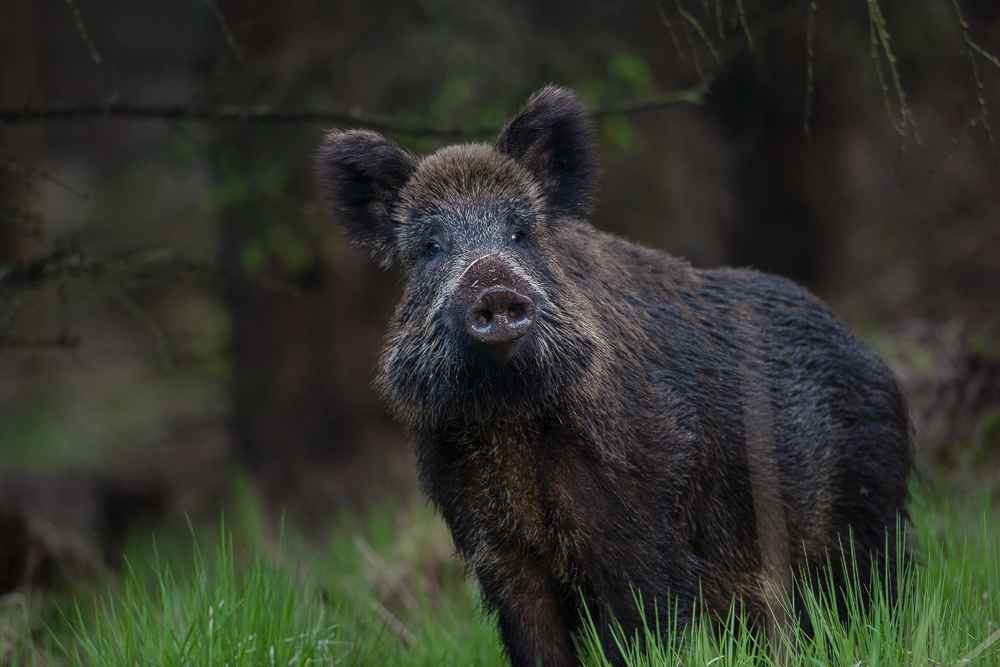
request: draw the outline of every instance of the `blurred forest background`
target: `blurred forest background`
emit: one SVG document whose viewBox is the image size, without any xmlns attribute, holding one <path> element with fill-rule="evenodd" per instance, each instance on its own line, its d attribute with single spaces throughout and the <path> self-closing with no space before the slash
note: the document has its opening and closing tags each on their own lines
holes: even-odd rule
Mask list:
<svg viewBox="0 0 1000 667">
<path fill-rule="evenodd" d="M 993 0 L 872 0 L 844 3 L 785 0 L 509 0 L 339 0 L 185 0 L 0 0 L 0 594 L 77 569 L 116 567 L 131 534 L 219 513 L 235 484 L 249 483 L 270 508 L 286 507 L 297 522 L 318 531 L 340 506 L 359 504 L 389 487 L 401 498 L 416 492 L 407 445 L 370 388 L 382 336 L 401 289 L 401 275 L 381 271 L 344 243 L 316 198 L 312 159 L 325 127 L 372 126 L 420 155 L 454 140 L 484 140 L 542 84 L 573 86 L 601 115 L 604 185 L 593 224 L 690 260 L 696 266 L 748 265 L 792 278 L 817 293 L 894 367 L 912 402 L 923 478 L 970 493 L 1000 485 L 1000 167 L 992 134 L 1000 125 L 1000 4 Z M 269 110 L 327 111 L 329 120 L 268 116 Z M 253 106 L 256 120 L 211 117 Z M 668 103 L 683 90 L 690 101 Z"/>
</svg>

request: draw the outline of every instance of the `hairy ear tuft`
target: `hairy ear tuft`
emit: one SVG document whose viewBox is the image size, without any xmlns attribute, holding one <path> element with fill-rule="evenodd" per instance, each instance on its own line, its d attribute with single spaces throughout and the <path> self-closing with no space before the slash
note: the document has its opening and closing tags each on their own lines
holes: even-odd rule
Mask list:
<svg viewBox="0 0 1000 667">
<path fill-rule="evenodd" d="M 322 194 L 331 213 L 337 218 L 350 244 L 368 251 L 372 257 L 384 266 L 391 266 L 396 256 L 397 223 L 392 219 L 392 209 L 398 200 L 400 191 L 407 182 L 417 166 L 417 159 L 378 133 L 364 130 L 329 131 L 320 147 L 316 161 L 316 171 Z"/>
<path fill-rule="evenodd" d="M 553 214 L 582 218 L 591 212 L 600 171 L 596 148 L 596 129 L 589 111 L 580 99 L 569 89 L 552 86 L 547 86 L 532 96 L 522 109 L 507 123 L 498 136 L 496 148 L 515 160 L 535 175 L 543 190 Z"/>
</svg>

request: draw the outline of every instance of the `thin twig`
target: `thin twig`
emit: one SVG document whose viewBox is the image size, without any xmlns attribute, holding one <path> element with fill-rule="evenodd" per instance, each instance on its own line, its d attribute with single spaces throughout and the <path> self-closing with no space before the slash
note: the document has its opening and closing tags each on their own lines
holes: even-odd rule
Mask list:
<svg viewBox="0 0 1000 667">
<path fill-rule="evenodd" d="M 894 169 L 898 173 L 902 164 L 902 157 L 906 147 L 906 138 L 910 133 L 918 145 L 922 143 L 916 129 L 916 123 L 912 111 L 906 101 L 906 97 L 897 65 L 897 57 L 893 54 L 890 44 L 891 36 L 888 31 L 878 0 L 867 0 L 870 24 L 871 55 L 877 72 L 889 122 L 898 135 L 898 145 Z M 894 83 L 900 120 L 897 122 L 893 116 L 892 105 L 890 98 L 890 89 L 882 68 L 880 52 L 885 59 Z"/>
<path fill-rule="evenodd" d="M 4 321 L 0 325 L 0 347 L 44 348 L 49 347 L 74 347 L 80 338 L 69 334 L 65 310 L 68 306 L 67 279 L 84 279 L 102 285 L 139 321 L 150 330 L 156 341 L 159 352 L 165 366 L 170 366 L 165 337 L 159 324 L 123 290 L 122 285 L 180 275 L 201 278 L 215 278 L 232 277 L 247 280 L 260 288 L 295 297 L 300 293 L 297 287 L 265 276 L 250 276 L 236 270 L 228 270 L 204 259 L 184 256 L 169 250 L 157 250 L 122 254 L 92 259 L 78 248 L 60 248 L 35 259 L 0 266 L 0 289 L 13 290 L 15 295 Z M 8 335 L 14 323 L 18 309 L 27 291 L 40 288 L 53 282 L 56 283 L 58 297 L 63 307 L 62 332 L 57 338 L 27 338 Z"/>
<path fill-rule="evenodd" d="M 19 205 L 10 201 L 2 201 L 0 205 L 0 225 L 6 226 L 32 239 L 41 239 L 42 235 L 43 218 L 38 212 L 31 210 L 26 206 Z"/>
<path fill-rule="evenodd" d="M 238 60 L 243 60 L 244 56 L 242 49 L 238 45 L 229 27 L 225 17 L 216 0 L 205 0 L 206 3 L 210 5 L 222 32 L 225 40 L 227 44 L 236 56 Z"/>
<path fill-rule="evenodd" d="M 9 308 L 0 327 L 0 337 L 9 335 L 17 318 L 17 313 L 25 299 L 26 291 L 22 289 L 15 293 Z"/>
<path fill-rule="evenodd" d="M 720 46 L 719 50 L 723 65 L 727 63 L 737 56 L 744 56 L 747 51 L 753 51 L 754 43 L 753 35 L 758 34 L 758 38 L 770 35 L 805 16 L 808 10 L 808 4 L 795 2 L 783 4 L 780 8 L 763 16 L 758 17 L 751 22 L 748 18 L 748 23 L 744 32 L 744 40 L 731 40 Z M 739 17 L 734 13 L 734 20 Z"/>
<path fill-rule="evenodd" d="M 103 103 L 75 103 L 4 109 L 0 110 L 0 123 L 20 123 L 64 121 L 107 118 L 145 120 L 224 122 L 275 122 L 279 123 L 312 122 L 342 123 L 363 125 L 384 131 L 394 131 L 416 136 L 481 136 L 497 131 L 495 127 L 457 127 L 400 119 L 388 115 L 352 110 L 312 108 L 277 108 L 267 105 L 227 105 L 211 106 L 192 104 L 135 104 L 123 101 Z"/>
<path fill-rule="evenodd" d="M 47 348 L 72 348 L 77 347 L 80 341 L 80 337 L 76 335 L 68 335 L 64 334 L 54 338 L 43 338 L 8 336 L 0 336 L 0 348 L 44 349 Z"/>
<path fill-rule="evenodd" d="M 818 9 L 818 2 L 814 0 L 810 4 L 807 22 L 807 91 L 804 115 L 804 133 L 811 144 L 813 140 L 811 133 L 811 116 L 815 93 L 815 66 L 814 35 L 815 15 Z"/>
<path fill-rule="evenodd" d="M 140 280 L 178 274 L 213 275 L 220 273 L 212 262 L 198 258 L 187 257 L 165 250 L 130 253 L 100 258 L 91 258 L 78 249 L 60 248 L 38 258 L 0 266 L 0 287 L 31 289 L 48 283 L 56 278 L 82 278 L 100 281 Z"/>
<path fill-rule="evenodd" d="M 768 35 L 777 30 L 800 18 L 806 13 L 808 5 L 800 3 L 786 3 L 776 10 L 766 15 L 756 17 L 751 24 L 745 12 L 737 13 L 737 9 L 733 9 L 732 20 L 734 26 L 737 21 L 743 23 L 744 40 L 723 40 L 716 48 L 719 59 L 719 67 L 724 66 L 736 57 L 744 55 L 748 51 L 753 51 L 754 45 L 753 33 L 759 36 Z M 660 0 L 654 0 L 661 21 L 668 31 L 682 62 L 687 63 L 684 51 L 681 47 L 674 25 Z M 690 47 L 696 71 L 701 79 L 712 78 L 712 72 L 707 76 L 701 69 L 698 57 L 698 50 L 690 33 L 689 21 L 680 21 Z"/>
<path fill-rule="evenodd" d="M 661 0 L 655 0 L 655 4 L 662 23 L 666 27 L 677 52 L 682 62 L 686 64 L 686 58 L 681 46 L 676 32 L 672 23 L 664 10 Z"/>
<path fill-rule="evenodd" d="M 721 64 L 721 59 L 717 50 L 704 28 L 695 16 L 685 10 L 680 0 L 676 0 L 676 4 L 678 12 L 696 31 L 699 35 L 717 64 Z"/>
<path fill-rule="evenodd" d="M 162 327 L 152 314 L 141 306 L 117 283 L 113 283 L 108 286 L 108 293 L 120 303 L 139 323 L 143 325 L 154 338 L 163 369 L 169 370 L 173 364 L 167 348 L 166 338 Z"/>
<path fill-rule="evenodd" d="M 35 176 L 52 183 L 60 187 L 81 200 L 88 200 L 89 194 L 79 192 L 64 182 L 54 177 L 46 171 L 33 167 L 26 167 L 16 162 L 6 153 L 0 150 L 0 169 L 13 173 L 19 173 L 27 177 Z"/>
<path fill-rule="evenodd" d="M 876 69 L 877 74 L 880 84 L 880 88 L 883 94 L 884 103 L 887 117 L 894 130 L 898 133 L 901 133 L 900 125 L 897 124 L 893 116 L 891 100 L 889 94 L 889 87 L 883 72 L 878 51 L 878 41 L 876 33 L 876 28 L 874 19 L 870 19 L 870 30 L 871 56 Z"/>
<path fill-rule="evenodd" d="M 67 278 L 63 275 L 56 275 L 54 279 L 56 288 L 57 299 L 60 306 L 59 314 L 60 326 L 60 337 L 70 337 L 70 331 L 69 318 L 70 302 Z"/>
<path fill-rule="evenodd" d="M 79 9 L 73 0 L 65 0 L 72 12 L 74 20 L 75 26 L 82 40 L 88 49 L 91 56 L 95 63 L 100 63 L 101 59 L 92 40 L 91 39 L 82 20 L 81 14 Z"/>
<path fill-rule="evenodd" d="M 992 63 L 1000 67 L 1000 59 L 985 50 L 972 40 L 969 32 L 970 26 L 963 16 L 957 0 L 951 0 L 961 27 L 963 40 L 966 46 L 966 51 L 968 55 L 973 76 L 977 89 L 977 101 L 979 109 L 978 121 L 981 123 L 989 144 L 992 157 L 996 166 L 1000 171 L 1000 161 L 993 132 L 989 124 L 988 111 L 985 94 L 985 86 L 979 72 L 979 68 L 975 57 L 977 52 Z"/>
<path fill-rule="evenodd" d="M 715 17 L 718 34 L 719 34 L 720 42 L 725 42 L 726 38 L 724 29 L 723 20 L 722 4 L 721 0 L 716 0 L 715 5 Z"/>
<path fill-rule="evenodd" d="M 224 267 L 205 259 L 182 255 L 171 250 L 163 249 L 126 253 L 94 258 L 75 248 L 60 248 L 38 258 L 0 266 L 0 288 L 35 289 L 61 278 L 69 278 L 87 280 L 94 282 L 129 282 L 160 279 L 165 277 L 184 276 L 195 278 L 236 278 L 246 280 L 265 290 L 296 297 L 301 293 L 297 286 L 267 276 L 249 275 L 241 271 Z"/>
<path fill-rule="evenodd" d="M 973 50 L 969 49 L 968 51 L 970 63 L 977 89 L 977 98 L 982 126 L 987 137 L 991 152 L 992 157 L 997 168 L 1000 169 L 1000 162 L 993 133 L 989 123 L 988 110 L 985 95 L 985 86 L 980 76 L 978 66 L 975 59 L 975 54 Z"/>
<path fill-rule="evenodd" d="M 745 9 L 743 4 L 743 0 L 736 0 L 736 6 L 740 21 L 742 27 L 747 41 L 747 45 L 750 52 L 753 52 L 754 48 L 754 42 L 748 23 Z"/>
<path fill-rule="evenodd" d="M 929 176 L 933 176 L 947 158 L 957 149 L 960 144 L 962 139 L 972 131 L 978 125 L 979 117 L 970 120 L 956 136 L 952 140 L 948 147 L 940 155 L 929 170 Z"/>
<path fill-rule="evenodd" d="M 697 47 L 691 33 L 691 29 L 688 22 L 682 20 L 680 23 L 686 40 L 691 50 L 692 61 L 696 72 L 699 78 L 704 78 L 706 75 L 702 68 Z M 679 7 L 681 0 L 676 0 Z"/>
<path fill-rule="evenodd" d="M 869 13 L 872 51 L 871 51 L 882 90 L 888 118 L 891 124 L 900 136 L 900 152 L 905 148 L 903 140 L 909 133 L 919 145 L 922 141 L 917 133 L 915 119 L 911 109 L 906 101 L 906 95 L 902 85 L 901 78 L 897 65 L 897 57 L 893 54 L 890 44 L 891 37 L 886 27 L 886 22 L 881 10 L 878 0 L 867 0 Z M 889 94 L 890 88 L 882 70 L 880 52 L 884 56 L 892 78 L 899 108 L 899 119 L 898 124 L 893 116 Z"/>
<path fill-rule="evenodd" d="M 968 46 L 1000 69 L 1000 58 L 993 54 L 985 50 L 975 42 L 967 38 L 966 42 Z"/>
<path fill-rule="evenodd" d="M 676 92 L 642 98 L 637 100 L 613 103 L 596 109 L 591 113 L 596 117 L 630 114 L 659 109 L 683 103 L 698 105 L 704 104 L 711 87 L 712 77 L 704 77 L 698 84 L 689 89 Z"/>
</svg>

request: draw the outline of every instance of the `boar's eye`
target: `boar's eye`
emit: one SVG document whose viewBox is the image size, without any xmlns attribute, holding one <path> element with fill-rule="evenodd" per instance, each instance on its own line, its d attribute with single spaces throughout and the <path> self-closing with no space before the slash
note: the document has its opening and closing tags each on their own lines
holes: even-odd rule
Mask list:
<svg viewBox="0 0 1000 667">
<path fill-rule="evenodd" d="M 437 255 L 442 249 L 441 245 L 436 242 L 429 242 L 426 247 L 428 254 L 432 255 Z"/>
<path fill-rule="evenodd" d="M 525 234 L 519 230 L 513 232 L 510 239 L 512 243 L 519 244 L 523 242 Z"/>
</svg>

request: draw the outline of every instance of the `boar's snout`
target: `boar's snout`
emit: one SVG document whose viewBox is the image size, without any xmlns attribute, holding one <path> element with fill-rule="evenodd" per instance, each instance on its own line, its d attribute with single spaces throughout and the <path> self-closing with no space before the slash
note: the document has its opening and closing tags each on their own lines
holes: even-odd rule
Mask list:
<svg viewBox="0 0 1000 667">
<path fill-rule="evenodd" d="M 472 338 L 482 343 L 495 345 L 510 343 L 524 336 L 534 326 L 535 306 L 532 300 L 528 297 L 505 287 L 494 287 L 484 291 L 468 310 L 465 320 L 466 329 Z"/>
<path fill-rule="evenodd" d="M 534 327 L 538 296 L 521 269 L 497 255 L 489 254 L 473 261 L 464 270 L 452 298 L 452 315 L 456 321 L 476 343 L 486 346 L 493 352 L 509 352 L 515 342 L 527 334 Z"/>
</svg>

